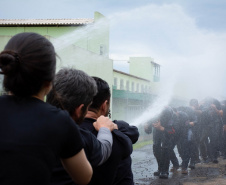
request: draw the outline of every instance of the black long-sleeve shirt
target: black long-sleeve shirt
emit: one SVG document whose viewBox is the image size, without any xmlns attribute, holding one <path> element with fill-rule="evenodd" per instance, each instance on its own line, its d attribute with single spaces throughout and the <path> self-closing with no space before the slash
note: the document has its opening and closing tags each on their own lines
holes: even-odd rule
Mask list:
<svg viewBox="0 0 226 185">
<path fill-rule="evenodd" d="M 103 164 L 97 167 L 93 168 L 93 175 L 91 180 L 90 185 L 112 185 L 116 176 L 117 172 L 117 169 L 122 160 L 127 158 L 128 157 L 129 157 L 132 152 L 132 143 L 129 137 L 124 134 L 120 131 L 119 130 L 115 130 L 111 132 L 113 136 L 113 141 L 112 152 L 108 160 Z M 97 132 L 93 126 L 93 122 L 97 121 L 94 119 L 89 118 L 85 118 L 83 122 L 80 126 L 82 128 L 87 129 L 93 133 L 95 135 L 97 135 Z"/>
<path fill-rule="evenodd" d="M 131 156 L 126 157 L 128 158 L 122 160 L 119 165 L 117 169 L 117 172 L 114 181 L 113 185 L 133 185 L 134 183 L 133 178 L 132 167 L 131 169 L 132 161 Z M 127 122 L 120 120 L 114 120 L 113 122 L 117 124 L 118 128 L 118 130 L 129 137 L 132 143 L 132 144 L 136 143 L 139 137 L 139 134 L 138 129 L 136 126 L 132 126 L 127 123 Z"/>
</svg>

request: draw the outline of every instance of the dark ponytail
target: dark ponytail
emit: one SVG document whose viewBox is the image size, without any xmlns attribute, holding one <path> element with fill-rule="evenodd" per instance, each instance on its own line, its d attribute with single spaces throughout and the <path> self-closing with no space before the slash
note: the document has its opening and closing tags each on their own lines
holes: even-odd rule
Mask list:
<svg viewBox="0 0 226 185">
<path fill-rule="evenodd" d="M 18 68 L 19 62 L 19 58 L 18 54 L 12 51 L 4 51 L 0 53 L 0 67 L 1 69 L 0 74 L 3 74 L 7 76 L 13 75 L 13 74 Z"/>
</svg>

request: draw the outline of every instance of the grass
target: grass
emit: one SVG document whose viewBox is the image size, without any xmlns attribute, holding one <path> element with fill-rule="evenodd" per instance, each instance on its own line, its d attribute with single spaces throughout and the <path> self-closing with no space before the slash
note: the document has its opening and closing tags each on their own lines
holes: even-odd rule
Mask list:
<svg viewBox="0 0 226 185">
<path fill-rule="evenodd" d="M 135 150 L 143 147 L 147 145 L 153 144 L 153 141 L 151 140 L 147 140 L 149 141 L 139 141 L 133 145 L 133 150 Z"/>
</svg>

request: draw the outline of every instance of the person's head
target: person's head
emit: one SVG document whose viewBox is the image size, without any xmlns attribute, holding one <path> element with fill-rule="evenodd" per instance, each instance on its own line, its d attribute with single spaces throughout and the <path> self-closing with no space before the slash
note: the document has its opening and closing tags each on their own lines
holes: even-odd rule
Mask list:
<svg viewBox="0 0 226 185">
<path fill-rule="evenodd" d="M 197 99 L 191 99 L 189 103 L 189 105 L 197 109 L 199 108 L 199 104 Z"/>
<path fill-rule="evenodd" d="M 226 100 L 222 100 L 221 103 L 221 105 L 226 106 Z"/>
<path fill-rule="evenodd" d="M 93 101 L 89 108 L 89 111 L 92 111 L 96 113 L 98 112 L 102 114 L 101 115 L 107 116 L 109 114 L 110 108 L 110 99 L 111 95 L 110 88 L 107 82 L 102 79 L 98 77 L 93 77 L 93 78 L 96 82 L 97 87 L 98 91 L 98 93 L 94 96 Z"/>
<path fill-rule="evenodd" d="M 162 126 L 165 126 L 173 124 L 171 123 L 174 117 L 172 116 L 174 116 L 174 112 L 172 108 L 169 106 L 168 106 L 164 107 L 164 108 L 160 114 L 159 119 Z"/>
<path fill-rule="evenodd" d="M 0 74 L 4 74 L 3 86 L 5 91 L 9 92 L 14 95 L 20 97 L 27 97 L 35 95 L 44 87 L 50 87 L 55 75 L 56 61 L 56 54 L 53 46 L 51 42 L 43 36 L 36 33 L 19 33 L 11 38 L 6 45 L 4 49 L 0 54 Z"/>
<path fill-rule="evenodd" d="M 68 111 L 72 118 L 79 124 L 84 118 L 87 112 L 88 107 L 91 103 L 93 99 L 93 96 L 96 95 L 97 91 L 97 87 L 95 82 L 94 79 L 84 72 L 80 70 L 69 68 L 63 68 L 56 74 L 53 86 L 53 88 L 47 96 L 47 102 L 59 108 L 61 108 Z"/>
</svg>

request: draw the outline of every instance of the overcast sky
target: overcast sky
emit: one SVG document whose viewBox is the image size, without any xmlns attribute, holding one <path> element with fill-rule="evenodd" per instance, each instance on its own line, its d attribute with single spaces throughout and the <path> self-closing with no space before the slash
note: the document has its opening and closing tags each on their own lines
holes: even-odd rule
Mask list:
<svg viewBox="0 0 226 185">
<path fill-rule="evenodd" d="M 175 83 L 183 83 L 190 92 L 193 97 L 200 98 L 206 96 L 214 96 L 218 98 L 226 97 L 225 73 L 226 69 L 226 0 L 117 0 L 22 0 L 0 0 L 0 19 L 23 19 L 32 18 L 36 19 L 73 18 L 93 18 L 95 10 L 109 18 L 111 24 L 110 35 L 110 58 L 117 60 L 127 60 L 132 56 L 150 56 L 161 65 L 162 73 L 162 78 L 167 84 L 167 80 L 173 79 Z M 126 70 L 127 63 L 121 62 L 114 67 Z"/>
</svg>

